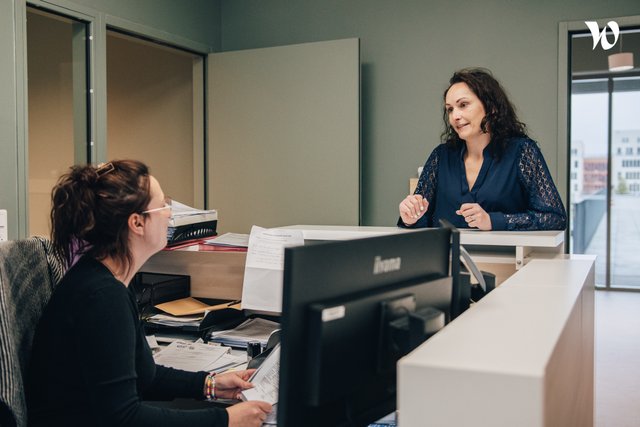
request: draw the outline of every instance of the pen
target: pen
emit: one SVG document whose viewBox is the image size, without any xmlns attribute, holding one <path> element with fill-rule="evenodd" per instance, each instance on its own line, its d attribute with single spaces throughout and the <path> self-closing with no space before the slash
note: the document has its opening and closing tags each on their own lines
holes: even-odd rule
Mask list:
<svg viewBox="0 0 640 427">
<path fill-rule="evenodd" d="M 232 306 L 241 302 L 241 300 L 236 300 L 229 302 L 227 305 L 228 307 Z"/>
</svg>

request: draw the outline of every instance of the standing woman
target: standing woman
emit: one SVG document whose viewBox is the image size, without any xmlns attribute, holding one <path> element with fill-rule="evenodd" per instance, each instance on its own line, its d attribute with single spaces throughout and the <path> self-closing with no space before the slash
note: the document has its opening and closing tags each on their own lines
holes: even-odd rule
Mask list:
<svg viewBox="0 0 640 427">
<path fill-rule="evenodd" d="M 147 259 L 166 245 L 171 206 L 167 202 L 158 182 L 141 162 L 125 160 L 111 162 L 96 168 L 90 165 L 72 167 L 70 172 L 60 178 L 52 192 L 52 243 L 70 266 L 76 254 L 82 256 L 69 270 L 56 288 L 35 332 L 27 389 L 29 425 L 72 426 L 260 426 L 272 406 L 264 402 L 246 402 L 224 409 L 214 407 L 198 410 L 174 410 L 145 404 L 142 399 L 166 399 L 181 397 L 200 399 L 216 397 L 235 398 L 241 390 L 251 387 L 247 380 L 252 371 L 221 374 L 213 377 L 206 372 L 193 373 L 156 365 L 146 340 L 134 297 L 127 288 L 134 275 Z"/>
<path fill-rule="evenodd" d="M 425 164 L 414 194 L 406 197 L 399 205 L 399 227 L 421 227 L 438 226 L 439 219 L 446 219 L 459 228 L 474 228 L 482 230 L 563 230 L 566 226 L 566 213 L 543 156 L 536 143 L 527 136 L 525 124 L 519 121 L 514 108 L 504 90 L 487 69 L 464 69 L 454 73 L 444 94 L 444 116 L 445 130 L 442 136 L 444 142 L 434 149 Z"/>
</svg>

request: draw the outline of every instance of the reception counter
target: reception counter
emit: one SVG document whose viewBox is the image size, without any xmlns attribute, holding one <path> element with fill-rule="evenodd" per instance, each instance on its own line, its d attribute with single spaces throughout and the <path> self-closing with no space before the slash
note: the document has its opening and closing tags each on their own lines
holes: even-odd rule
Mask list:
<svg viewBox="0 0 640 427">
<path fill-rule="evenodd" d="M 582 427 L 594 425 L 594 255 L 566 255 L 563 259 L 533 260 L 425 343 L 400 361 L 398 367 L 398 404 L 400 427 L 439 426 L 510 427 L 571 426 Z"/>
</svg>

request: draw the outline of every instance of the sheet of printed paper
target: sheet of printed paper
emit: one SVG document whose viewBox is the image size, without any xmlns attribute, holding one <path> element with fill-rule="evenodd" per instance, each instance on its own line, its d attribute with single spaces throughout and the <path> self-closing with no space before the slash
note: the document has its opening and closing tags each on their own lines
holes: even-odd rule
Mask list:
<svg viewBox="0 0 640 427">
<path fill-rule="evenodd" d="M 303 233 L 299 230 L 281 229 L 266 229 L 253 225 L 250 236 L 243 283 L 242 308 L 266 312 L 281 313 L 284 258 L 284 247 L 304 245 Z"/>
<path fill-rule="evenodd" d="M 278 344 L 267 357 L 260 366 L 249 381 L 255 386 L 241 392 L 242 400 L 251 401 L 255 400 L 268 402 L 273 405 L 278 402 L 279 378 L 280 356 L 280 347 Z"/>
<path fill-rule="evenodd" d="M 193 343 L 181 341 L 176 341 L 154 355 L 154 359 L 157 364 L 193 372 L 204 371 L 223 355 L 229 352 L 230 348 L 228 347 L 210 345 L 202 343 Z"/>
</svg>

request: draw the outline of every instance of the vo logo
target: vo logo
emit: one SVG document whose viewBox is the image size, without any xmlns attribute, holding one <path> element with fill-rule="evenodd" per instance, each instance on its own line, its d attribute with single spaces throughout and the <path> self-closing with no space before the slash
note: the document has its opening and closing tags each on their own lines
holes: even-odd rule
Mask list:
<svg viewBox="0 0 640 427">
<path fill-rule="evenodd" d="M 600 33 L 600 31 L 597 22 L 593 21 L 585 21 L 585 23 L 589 29 L 591 33 L 593 41 L 593 51 L 600 41 L 603 50 L 608 50 L 612 48 L 616 43 L 619 37 L 619 28 L 618 24 L 614 21 L 609 21 Z M 609 43 L 606 33 L 608 26 L 611 30 L 614 37 L 613 43 Z"/>
</svg>

